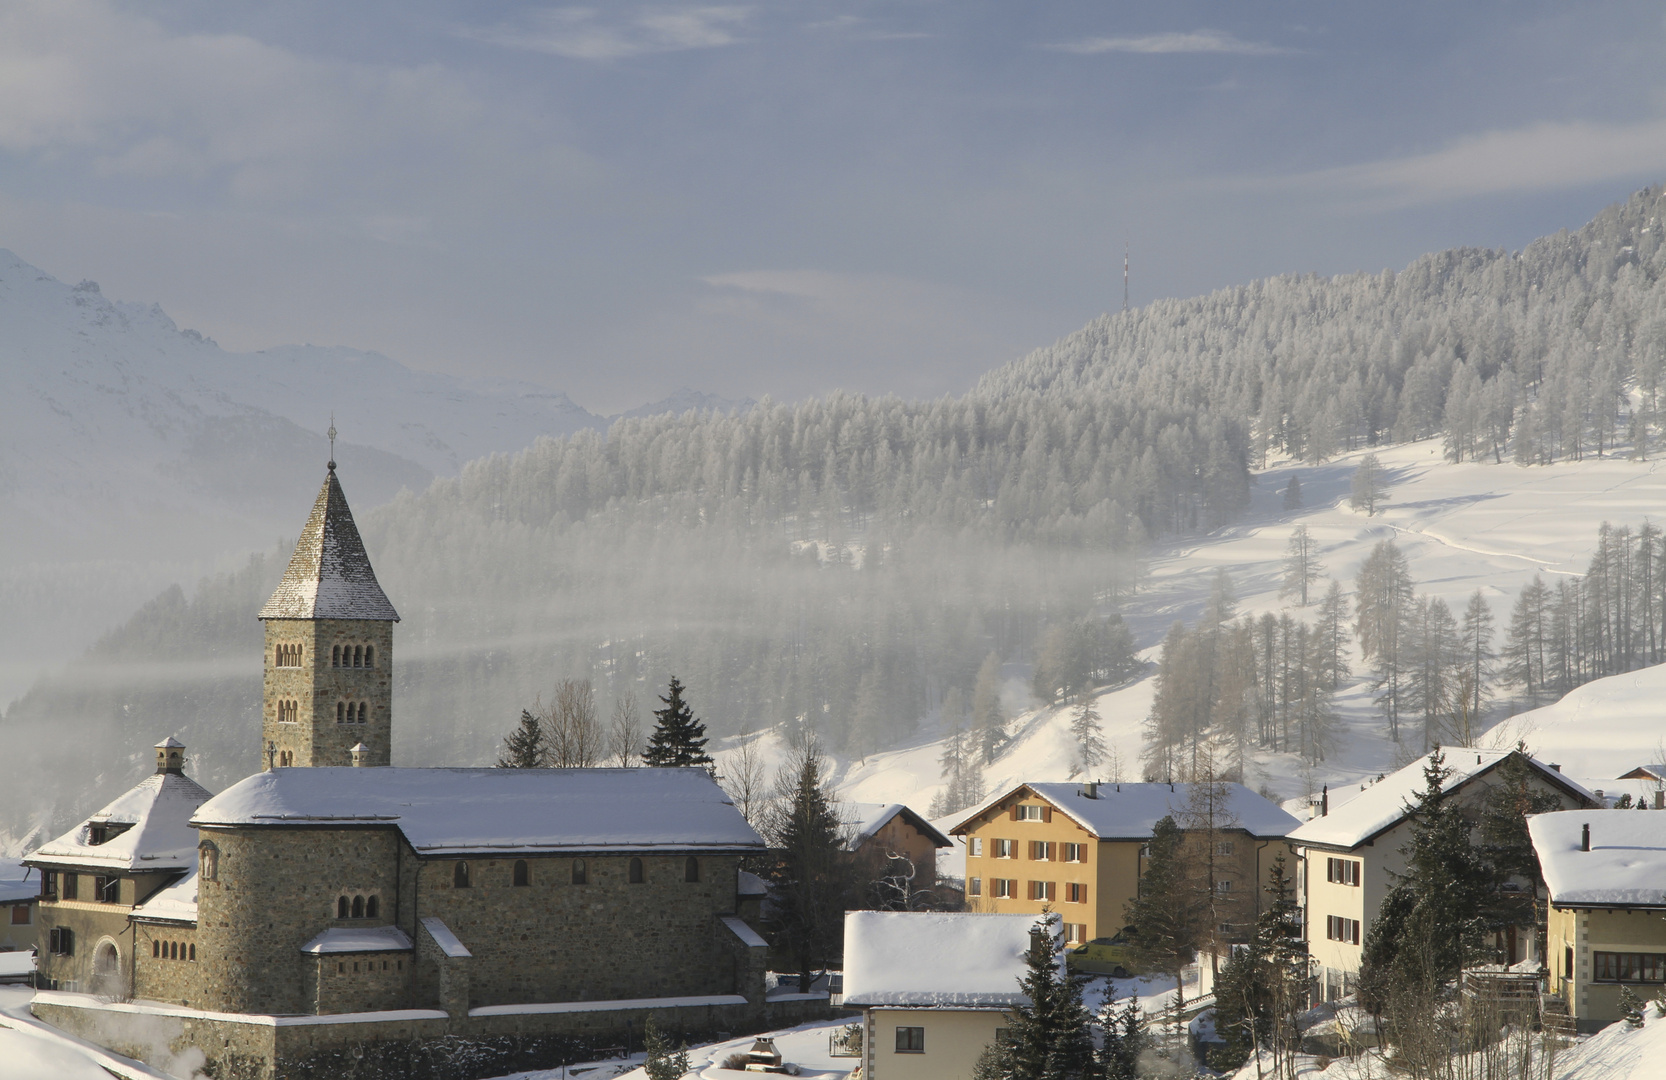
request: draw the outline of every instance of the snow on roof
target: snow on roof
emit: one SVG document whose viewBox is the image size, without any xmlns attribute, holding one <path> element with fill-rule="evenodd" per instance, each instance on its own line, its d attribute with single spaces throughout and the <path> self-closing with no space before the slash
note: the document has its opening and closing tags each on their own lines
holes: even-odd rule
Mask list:
<svg viewBox="0 0 1666 1080">
<path fill-rule="evenodd" d="M 768 942 L 739 917 L 730 915 L 721 915 L 720 920 L 741 942 L 749 947 L 768 947 Z"/>
<path fill-rule="evenodd" d="M 1354 848 L 1403 820 L 1425 786 L 1424 770 L 1433 751 L 1341 802 L 1343 792 L 1331 792 L 1329 814 L 1304 823 L 1287 837 L 1294 844 L 1310 844 L 1340 848 Z M 1450 748 L 1443 751 L 1445 767 L 1451 771 L 1442 788 L 1447 794 L 1491 770 L 1517 751 Z M 1555 771 L 1527 754 L 1524 759 L 1544 776 L 1593 801 L 1595 797 L 1571 779 Z"/>
<path fill-rule="evenodd" d="M 737 871 L 737 895 L 744 897 L 767 895 L 768 889 L 764 878 L 742 869 Z"/>
<path fill-rule="evenodd" d="M 30 877 L 31 871 L 22 865 L 21 861 L 14 859 L 0 859 L 0 903 L 12 903 L 17 901 L 33 899 L 40 893 L 39 879 Z"/>
<path fill-rule="evenodd" d="M 1651 810 L 1573 810 L 1534 815 L 1528 819 L 1529 832 L 1553 903 L 1559 906 L 1631 906 L 1666 907 L 1666 812 Z M 1584 825 L 1590 827 L 1591 851 L 1581 850 Z"/>
<path fill-rule="evenodd" d="M 325 930 L 300 947 L 300 952 L 316 954 L 350 953 L 411 950 L 412 944 L 408 936 L 395 925 L 369 927 L 336 927 Z"/>
<path fill-rule="evenodd" d="M 445 923 L 438 916 L 427 916 L 420 919 L 421 924 L 444 954 L 451 958 L 469 958 L 473 955 L 461 942 Z"/>
<path fill-rule="evenodd" d="M 998 1008 L 1027 1001 L 1019 988 L 1036 915 L 859 911 L 845 915 L 844 1005 L 850 1006 L 900 1005 Z"/>
<path fill-rule="evenodd" d="M 857 802 L 845 804 L 848 819 L 845 823 L 854 830 L 851 848 L 859 847 L 899 814 L 904 814 L 913 826 L 940 848 L 952 847 L 953 841 L 938 830 L 919 814 L 904 804 L 898 803 L 867 803 Z"/>
<path fill-rule="evenodd" d="M 343 826 L 377 824 L 397 827 L 416 851 L 425 854 L 463 854 L 499 851 L 710 850 L 763 850 L 763 841 L 707 772 L 696 768 L 499 769 L 357 767 L 279 768 L 250 776 L 203 805 L 191 820 L 200 826 Z"/>
<path fill-rule="evenodd" d="M 179 881 L 158 891 L 134 909 L 133 917 L 138 920 L 156 920 L 195 923 L 198 915 L 198 891 L 199 875 L 195 870 Z"/>
<path fill-rule="evenodd" d="M 399 621 L 399 616 L 379 585 L 332 464 L 285 573 L 274 593 L 259 612 L 259 619 L 287 618 L 300 619 L 331 618 Z"/>
<path fill-rule="evenodd" d="M 1027 788 L 1067 815 L 1098 839 L 1149 839 L 1158 821 L 1167 815 L 1179 819 L 1186 809 L 1192 785 L 1185 783 L 1100 783 L 1091 797 L 1086 792 L 1088 785 L 1073 783 L 1028 783 L 995 796 L 965 814 L 951 832 L 964 832 L 991 809 Z M 1232 819 L 1229 827 L 1242 829 L 1257 837 L 1283 836 L 1298 826 L 1298 820 L 1276 805 L 1242 785 L 1229 782 L 1224 817 Z"/>
<path fill-rule="evenodd" d="M 74 828 L 30 853 L 27 861 L 32 865 L 63 864 L 102 869 L 155 870 L 195 866 L 198 838 L 190 823 L 192 813 L 211 798 L 211 793 L 186 776 L 175 773 L 154 773 Z M 100 845 L 91 842 L 91 826 L 95 824 L 126 824 L 131 826 Z"/>
</svg>

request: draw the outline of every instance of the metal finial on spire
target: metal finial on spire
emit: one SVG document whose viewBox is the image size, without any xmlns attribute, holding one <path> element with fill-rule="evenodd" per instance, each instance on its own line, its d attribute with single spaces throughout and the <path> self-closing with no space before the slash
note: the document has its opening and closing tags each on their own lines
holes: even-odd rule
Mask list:
<svg viewBox="0 0 1666 1080">
<path fill-rule="evenodd" d="M 334 423 L 332 410 L 331 421 L 327 434 L 330 444 L 330 450 L 329 459 L 327 463 L 328 470 L 332 472 L 336 469 L 336 464 L 334 458 L 334 443 L 337 436 L 337 432 Z"/>
<path fill-rule="evenodd" d="M 1124 293 L 1122 309 L 1125 313 L 1129 305 L 1129 253 L 1130 245 L 1125 241 L 1124 280 Z"/>
</svg>

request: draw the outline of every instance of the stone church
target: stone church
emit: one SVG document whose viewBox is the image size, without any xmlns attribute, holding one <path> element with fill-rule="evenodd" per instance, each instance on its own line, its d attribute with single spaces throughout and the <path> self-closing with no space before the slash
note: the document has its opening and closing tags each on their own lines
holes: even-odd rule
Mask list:
<svg viewBox="0 0 1666 1080">
<path fill-rule="evenodd" d="M 602 1048 L 637 1044 L 650 1013 L 671 1030 L 737 1032 L 790 1024 L 826 1007 L 826 1001 L 765 997 L 765 942 L 744 918 L 755 881 L 740 865 L 764 843 L 704 769 L 566 769 L 392 768 L 392 630 L 399 617 L 376 579 L 332 463 L 282 582 L 259 614 L 265 626 L 262 770 L 214 796 L 185 776 L 185 747 L 171 738 L 157 745 L 157 772 L 70 831 L 31 853 L 26 862 L 41 871 L 39 986 L 32 1009 L 42 1019 L 134 1057 L 155 1056 L 157 1023 L 174 1053 L 200 1048 L 217 1078 L 384 1076 L 478 1077 L 555 1064 Z"/>
</svg>

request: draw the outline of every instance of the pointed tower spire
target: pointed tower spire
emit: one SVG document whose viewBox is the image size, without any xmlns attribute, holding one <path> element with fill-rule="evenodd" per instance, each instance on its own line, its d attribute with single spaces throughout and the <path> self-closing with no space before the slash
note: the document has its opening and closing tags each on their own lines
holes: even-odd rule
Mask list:
<svg viewBox="0 0 1666 1080">
<path fill-rule="evenodd" d="M 258 614 L 260 619 L 361 619 L 399 621 L 398 615 L 378 583 L 331 461 L 326 477 L 279 586 Z"/>
</svg>

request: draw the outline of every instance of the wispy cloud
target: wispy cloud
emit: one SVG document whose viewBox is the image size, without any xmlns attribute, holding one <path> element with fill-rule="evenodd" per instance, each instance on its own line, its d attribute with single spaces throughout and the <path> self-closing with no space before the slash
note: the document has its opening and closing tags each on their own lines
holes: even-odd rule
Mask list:
<svg viewBox="0 0 1666 1080">
<path fill-rule="evenodd" d="M 738 6 L 647 7 L 623 18 L 605 17 L 595 9 L 582 7 L 547 8 L 530 13 L 520 24 L 458 30 L 459 36 L 495 45 L 585 60 L 610 60 L 639 55 L 728 46 L 744 40 L 737 33 L 749 16 L 749 8 Z"/>
<path fill-rule="evenodd" d="M 1666 118 L 1626 124 L 1603 124 L 1584 122 L 1546 123 L 1470 136 L 1434 152 L 1312 172 L 1298 177 L 1302 183 L 1343 193 L 1363 195 L 1395 205 L 1414 205 L 1493 193 L 1558 190 L 1620 179 L 1656 177 L 1666 173 Z"/>
<path fill-rule="evenodd" d="M 1292 54 L 1300 50 L 1260 42 L 1244 40 L 1228 32 L 1203 29 L 1190 32 L 1168 32 L 1137 36 L 1097 37 L 1046 46 L 1054 50 L 1086 55 L 1110 53 L 1154 54 L 1228 54 L 1262 56 Z"/>
</svg>

